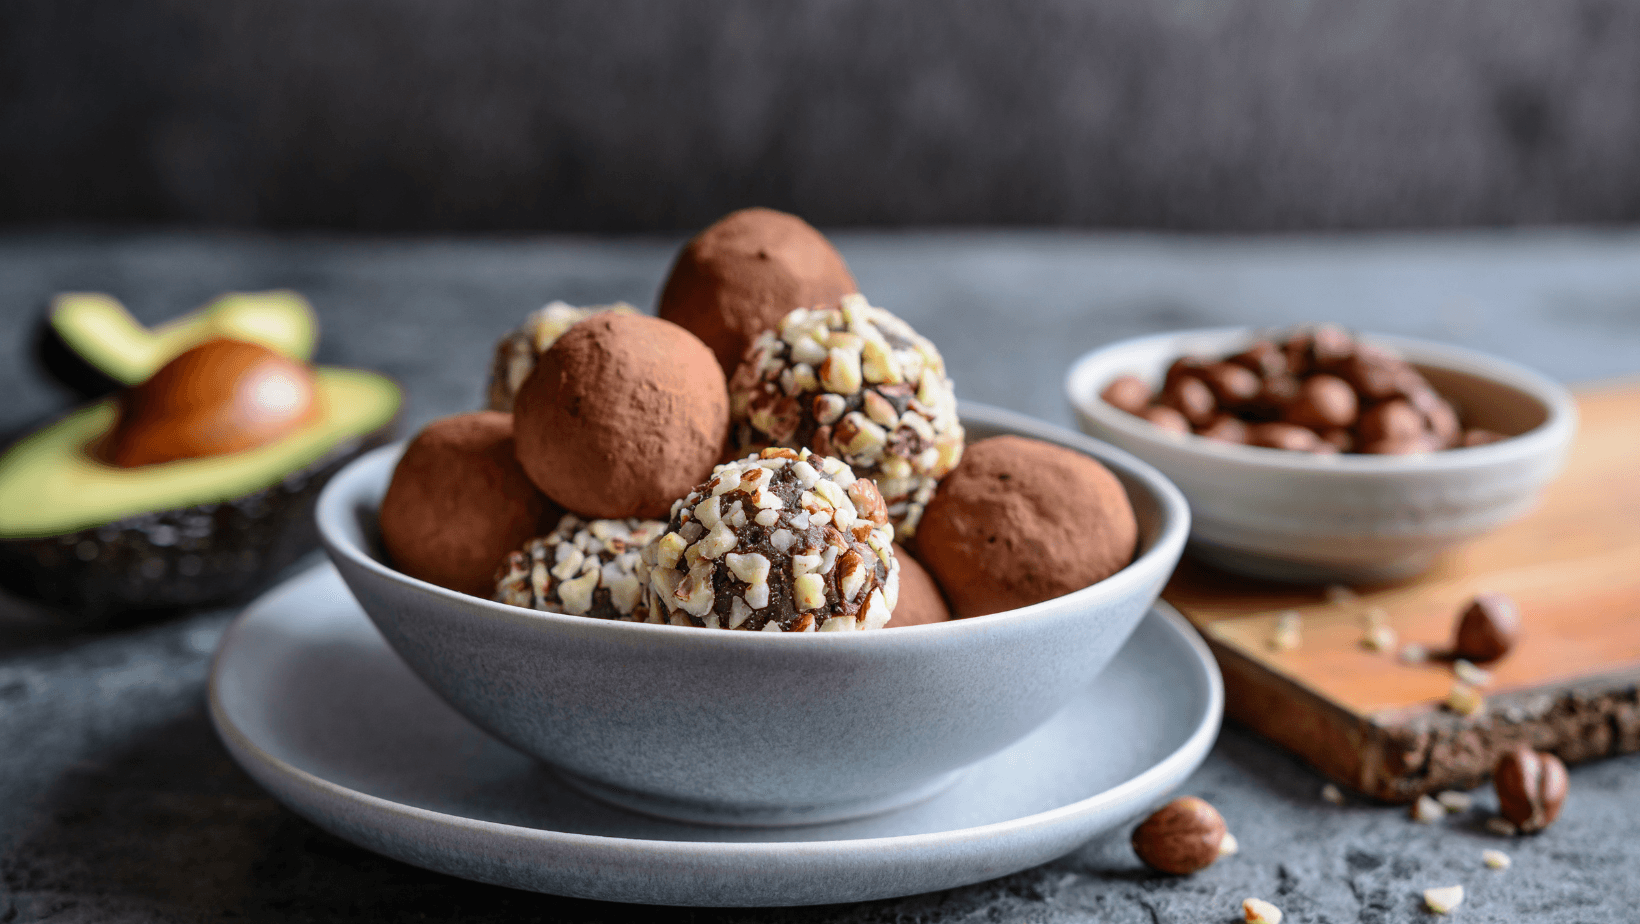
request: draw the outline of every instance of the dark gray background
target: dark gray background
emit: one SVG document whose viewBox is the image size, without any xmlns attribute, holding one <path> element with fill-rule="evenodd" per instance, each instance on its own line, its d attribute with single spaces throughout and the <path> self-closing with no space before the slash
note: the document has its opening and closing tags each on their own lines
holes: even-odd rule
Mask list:
<svg viewBox="0 0 1640 924">
<path fill-rule="evenodd" d="M 1620 0 L 964 0 L 692 0 L 687 3 L 386 0 L 12 0 L 0 6 L 0 223 L 121 221 L 386 230 L 691 230 L 738 206 L 760 204 L 794 211 L 825 227 L 1008 224 L 1247 230 L 1627 222 L 1640 217 L 1640 6 Z"/>
<path fill-rule="evenodd" d="M 210 729 L 202 699 L 208 659 L 233 611 L 191 613 L 148 627 L 94 633 L 63 627 L 25 602 L 0 596 L 0 922 L 176 922 L 625 921 L 634 909 L 481 887 L 384 859 L 325 834 L 279 806 L 233 764 Z M 1123 335 L 1222 322 L 1279 325 L 1315 319 L 1472 345 L 1573 381 L 1640 373 L 1640 232 L 1538 231 L 1233 240 L 1124 234 L 989 232 L 835 234 L 835 241 L 872 300 L 900 312 L 944 351 L 960 398 L 999 404 L 1062 423 L 1070 420 L 1060 389 L 1064 368 L 1078 353 Z M 1117 830 L 1052 863 L 992 882 L 904 899 L 809 909 L 636 909 L 642 920 L 712 924 L 775 921 L 811 924 L 966 924 L 995 921 L 1232 924 L 1243 897 L 1261 896 L 1283 907 L 1289 924 L 1430 921 L 1418 898 L 1425 887 L 1464 882 L 1470 893 L 1453 924 L 1633 922 L 1640 903 L 1640 754 L 1574 767 L 1564 816 L 1541 837 L 1502 840 L 1482 830 L 1494 797 L 1480 790 L 1477 810 L 1428 827 L 1411 824 L 1401 808 L 1322 802 L 1320 777 L 1274 747 L 1231 725 L 1183 789 L 1217 804 L 1242 844 L 1242 854 L 1182 880 L 1146 873 Z M 652 302 L 679 237 L 401 239 L 147 232 L 126 234 L 0 233 L 0 432 L 67 405 L 67 396 L 38 378 L 26 359 L 25 333 L 35 305 L 63 288 L 103 289 L 123 298 L 145 322 L 165 320 L 227 288 L 299 287 L 322 315 L 321 360 L 383 369 L 405 384 L 407 427 L 478 405 L 493 339 L 544 300 Z M 1516 861 L 1509 872 L 1486 871 L 1479 853 L 1500 846 Z"/>
</svg>

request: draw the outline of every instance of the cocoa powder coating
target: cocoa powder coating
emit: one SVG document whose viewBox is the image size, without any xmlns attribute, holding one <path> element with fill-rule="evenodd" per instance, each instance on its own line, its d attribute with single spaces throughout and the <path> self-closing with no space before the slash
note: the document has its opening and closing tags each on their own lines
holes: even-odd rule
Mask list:
<svg viewBox="0 0 1640 924">
<path fill-rule="evenodd" d="M 1137 525 L 1129 500 L 1118 479 L 1099 462 L 1066 448 L 1021 437 L 999 435 L 970 445 L 960 464 L 942 482 L 928 505 L 914 545 L 918 558 L 940 584 L 957 618 L 990 614 L 1058 597 L 1104 579 L 1129 564 L 1136 549 Z"/>
<path fill-rule="evenodd" d="M 906 549 L 894 543 L 895 558 L 900 562 L 899 597 L 891 618 L 884 628 L 937 623 L 950 620 L 952 615 L 938 587 L 931 576 Z"/>
<path fill-rule="evenodd" d="M 817 230 L 795 215 L 764 208 L 748 208 L 728 214 L 687 243 L 676 259 L 659 298 L 658 315 L 694 333 L 712 350 L 725 375 L 731 375 L 748 349 L 763 331 L 773 329 L 789 311 L 799 308 L 834 304 L 844 295 L 859 291 L 841 256 Z"/>
<path fill-rule="evenodd" d="M 487 598 L 494 592 L 496 570 L 508 554 L 557 520 L 561 513 L 529 479 L 515 458 L 513 415 L 492 410 L 439 419 L 429 424 L 410 443 L 397 466 L 381 506 L 379 520 L 382 541 L 395 567 L 405 574 L 456 591 Z"/>
<path fill-rule="evenodd" d="M 573 326 L 542 354 L 536 367 L 521 386 L 514 402 L 517 459 L 537 486 L 565 508 L 590 519 L 666 518 L 672 502 L 709 477 L 727 435 L 729 412 L 725 377 L 710 351 L 699 339 L 671 322 L 640 315 L 602 313 Z"/>
</svg>

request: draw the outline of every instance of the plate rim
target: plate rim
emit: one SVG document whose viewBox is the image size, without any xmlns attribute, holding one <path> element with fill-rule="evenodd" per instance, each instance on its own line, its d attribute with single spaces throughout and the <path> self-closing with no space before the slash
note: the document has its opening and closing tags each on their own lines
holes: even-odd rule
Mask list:
<svg viewBox="0 0 1640 924">
<path fill-rule="evenodd" d="M 1208 755 L 1222 724 L 1224 701 L 1223 677 L 1204 639 L 1176 609 L 1159 598 L 1147 611 L 1145 619 L 1155 616 L 1194 656 L 1190 661 L 1206 682 L 1206 703 L 1193 730 L 1173 751 L 1136 774 L 1094 795 L 1040 812 L 977 826 L 930 832 L 823 840 L 725 841 L 669 840 L 559 831 L 457 815 L 395 801 L 344 786 L 274 756 L 235 723 L 221 696 L 224 672 L 236 639 L 252 616 L 279 605 L 281 599 L 320 583 L 328 570 L 346 601 L 357 608 L 330 562 L 321 562 L 282 581 L 247 605 L 225 631 L 211 662 L 207 686 L 207 707 L 213 727 L 237 763 L 282 806 L 320 828 L 371 852 L 384 853 L 287 800 L 281 791 L 263 781 L 263 773 L 330 801 L 360 809 L 357 818 L 384 824 L 394 816 L 424 826 L 539 847 L 577 848 L 598 852 L 621 852 L 630 860 L 674 861 L 681 854 L 710 859 L 738 859 L 749 862 L 800 853 L 846 851 L 851 854 L 918 849 L 932 851 L 978 840 L 994 840 L 1041 830 L 1047 839 L 1073 824 L 1078 817 L 1095 815 L 1132 797 L 1134 790 L 1173 791 L 1165 780 L 1183 781 Z M 392 859 L 461 878 L 476 878 L 386 853 Z M 927 891 L 920 888 L 864 897 L 828 899 L 824 902 L 866 900 Z M 645 901 L 615 896 L 564 892 L 550 893 L 612 901 Z M 988 879 L 1030 867 L 1042 860 L 993 873 Z M 985 879 L 972 879 L 935 887 L 949 888 Z M 1098 836 L 1094 830 L 1073 843 Z"/>
</svg>

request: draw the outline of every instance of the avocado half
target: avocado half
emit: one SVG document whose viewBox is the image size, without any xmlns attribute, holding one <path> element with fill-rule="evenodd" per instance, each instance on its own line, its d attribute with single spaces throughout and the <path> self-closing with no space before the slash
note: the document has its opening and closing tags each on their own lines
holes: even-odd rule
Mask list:
<svg viewBox="0 0 1640 924">
<path fill-rule="evenodd" d="M 91 451 L 117 422 L 119 402 L 113 398 L 81 409 L 20 441 L 0 458 L 0 583 L 16 592 L 70 608 L 91 619 L 126 612 L 223 603 L 248 597 L 318 542 L 311 511 L 324 482 L 357 454 L 389 441 L 402 398 L 398 386 L 384 376 L 358 370 L 316 369 L 316 419 L 280 440 L 245 452 L 123 469 L 100 461 Z"/>
<path fill-rule="evenodd" d="M 169 360 L 206 341 L 220 337 L 258 343 L 297 361 L 310 360 L 318 334 L 317 320 L 309 303 L 300 294 L 285 289 L 262 292 L 224 294 L 193 312 L 153 328 L 144 327 L 113 296 L 91 292 L 65 292 L 54 297 L 34 331 L 33 353 L 38 364 L 52 377 L 85 398 L 95 398 L 143 382 Z"/>
</svg>

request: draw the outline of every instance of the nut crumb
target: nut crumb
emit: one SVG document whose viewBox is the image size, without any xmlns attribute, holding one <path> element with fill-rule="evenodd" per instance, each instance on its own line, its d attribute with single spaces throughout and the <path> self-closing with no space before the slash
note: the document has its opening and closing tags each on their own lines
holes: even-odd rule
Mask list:
<svg viewBox="0 0 1640 924">
<path fill-rule="evenodd" d="M 1327 600 L 1336 605 L 1343 605 L 1355 602 L 1358 598 L 1356 593 L 1349 587 L 1338 584 L 1331 584 L 1324 587 L 1324 593 Z"/>
<path fill-rule="evenodd" d="M 1388 611 L 1384 608 L 1380 606 L 1373 606 L 1365 609 L 1362 614 L 1362 618 L 1365 624 L 1369 626 L 1375 626 L 1387 624 L 1389 617 Z"/>
<path fill-rule="evenodd" d="M 1443 818 L 1447 812 L 1446 808 L 1435 799 L 1427 795 L 1421 795 L 1410 809 L 1410 815 L 1413 820 L 1422 824 L 1431 824 Z"/>
<path fill-rule="evenodd" d="M 1234 855 L 1239 852 L 1239 843 L 1232 833 L 1226 832 L 1221 839 L 1219 849 L 1219 854 L 1220 858 Z"/>
<path fill-rule="evenodd" d="M 1380 623 L 1368 626 L 1361 641 L 1362 646 L 1374 652 L 1383 652 L 1393 650 L 1398 640 L 1398 636 L 1394 629 L 1387 625 Z"/>
<path fill-rule="evenodd" d="M 1463 902 L 1464 896 L 1464 890 L 1462 884 L 1447 887 L 1426 889 L 1423 894 L 1426 906 L 1432 911 L 1439 914 L 1445 914 L 1450 912 Z"/>
<path fill-rule="evenodd" d="M 1505 853 L 1495 849 L 1484 849 L 1482 853 L 1483 862 L 1489 868 L 1495 870 L 1507 870 L 1512 864 L 1512 859 Z"/>
<path fill-rule="evenodd" d="M 1255 898 L 1244 899 L 1242 906 L 1245 921 L 1249 924 L 1280 924 L 1282 917 L 1281 910 L 1269 902 Z"/>
<path fill-rule="evenodd" d="M 1454 712 L 1467 718 L 1476 716 L 1485 710 L 1485 699 L 1475 687 L 1458 679 L 1452 685 L 1445 704 Z"/>
<path fill-rule="evenodd" d="M 1453 667 L 1454 675 L 1460 680 L 1478 688 L 1488 686 L 1492 679 L 1490 673 L 1467 660 L 1459 658 L 1454 662 Z"/>
<path fill-rule="evenodd" d="M 1405 663 L 1412 664 L 1425 663 L 1431 658 L 1426 646 L 1416 643 L 1410 643 L 1401 649 L 1399 659 Z"/>
<path fill-rule="evenodd" d="M 1513 823 L 1502 817 L 1495 816 L 1488 819 L 1486 823 L 1487 830 L 1495 834 L 1506 837 L 1512 837 L 1518 834 L 1518 829 Z"/>
<path fill-rule="evenodd" d="M 1434 797 L 1448 812 L 1457 813 L 1468 811 L 1472 807 L 1473 798 L 1465 793 L 1454 791 L 1443 791 Z"/>
<path fill-rule="evenodd" d="M 1278 614 L 1276 625 L 1270 640 L 1270 647 L 1277 652 L 1295 650 L 1301 646 L 1302 617 L 1298 612 L 1289 610 Z"/>
<path fill-rule="evenodd" d="M 1321 798 L 1326 801 L 1335 805 L 1343 805 L 1345 802 L 1345 796 L 1339 787 L 1332 783 L 1328 783 L 1323 785 L 1320 792 Z"/>
</svg>

